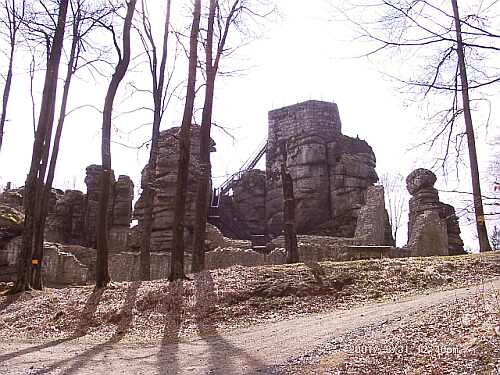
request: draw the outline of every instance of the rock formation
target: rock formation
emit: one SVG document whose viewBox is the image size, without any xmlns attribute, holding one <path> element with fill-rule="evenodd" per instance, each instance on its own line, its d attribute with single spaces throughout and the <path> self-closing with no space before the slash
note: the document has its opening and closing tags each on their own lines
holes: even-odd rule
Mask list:
<svg viewBox="0 0 500 375">
<path fill-rule="evenodd" d="M 379 179 L 375 171 L 375 157 L 371 148 L 365 141 L 341 135 L 341 123 L 337 105 L 333 103 L 309 101 L 269 112 L 269 124 L 268 145 L 266 159 L 267 187 L 266 213 L 269 232 L 276 235 L 281 231 L 282 221 L 282 202 L 281 183 L 278 172 L 281 159 L 280 147 L 286 144 L 288 157 L 287 164 L 294 181 L 297 227 L 298 233 L 319 234 L 353 238 L 359 210 L 364 203 L 366 189 Z"/>
<path fill-rule="evenodd" d="M 222 197 L 220 204 L 220 214 L 223 216 L 219 222 L 221 229 L 223 233 L 234 238 L 247 239 L 252 239 L 253 235 L 266 234 L 266 174 L 264 171 L 253 169 L 242 174 L 240 178 L 232 185 L 233 195 Z"/>
<path fill-rule="evenodd" d="M 453 255 L 464 254 L 463 243 L 460 237 L 460 230 L 458 220 L 455 214 L 454 208 L 450 205 L 440 202 L 438 191 L 433 187 L 437 179 L 433 172 L 429 170 L 420 168 L 415 170 L 408 175 L 406 179 L 407 190 L 412 196 L 409 202 L 408 243 L 409 247 L 415 246 L 417 239 L 424 238 L 418 233 L 424 230 L 423 228 L 430 227 L 436 225 L 437 219 L 441 220 L 445 226 L 446 234 L 446 254 Z M 440 238 L 444 236 L 435 234 L 431 233 L 433 237 Z M 435 250 L 439 253 L 433 255 L 443 255 L 441 250 Z M 425 220 L 429 220 L 432 224 L 426 225 Z M 426 254 L 415 254 L 418 255 L 428 255 L 428 250 L 424 250 Z M 436 213 L 431 216 L 430 212 Z M 421 239 L 425 242 L 428 240 Z"/>
<path fill-rule="evenodd" d="M 359 212 L 354 238 L 364 245 L 380 245 L 395 246 L 394 240 L 392 237 L 392 233 L 387 212 L 385 208 L 384 190 L 383 186 L 372 186 L 367 189 L 365 203 L 362 207 Z"/>
<path fill-rule="evenodd" d="M 101 180 L 102 167 L 99 165 L 89 165 L 86 169 L 85 183 L 87 187 L 85 218 L 86 243 L 84 245 L 95 249 L 97 244 L 96 235 L 96 229 L 98 217 L 99 203 L 102 189 Z M 108 206 L 108 225 L 111 226 L 113 218 L 113 199 L 114 193 L 113 189 L 115 182 L 114 172 L 112 172 L 110 179 L 111 180 L 110 195 Z"/>
<path fill-rule="evenodd" d="M 371 147 L 363 140 L 346 136 L 341 133 L 341 123 L 337 105 L 333 103 L 314 101 L 301 103 L 269 112 L 269 125 L 266 155 L 266 171 L 246 171 L 232 186 L 233 196 L 225 195 L 221 197 L 220 226 L 225 234 L 248 238 L 255 234 L 277 236 L 282 232 L 283 212 L 283 202 L 280 169 L 284 147 L 288 148 L 286 164 L 293 180 L 294 187 L 297 234 L 312 234 L 342 237 L 354 237 L 359 211 L 365 203 L 366 192 L 378 179 L 375 169 L 376 160 Z M 261 218 L 265 215 L 264 225 Z"/>
<path fill-rule="evenodd" d="M 152 183 L 156 190 L 153 206 L 153 218 L 151 238 L 151 251 L 169 251 L 171 248 L 172 236 L 172 229 L 177 176 L 178 160 L 178 139 L 177 134 L 180 128 L 174 127 L 161 132 L 159 139 L 158 157 L 156 163 L 156 169 L 153 174 L 152 179 Z M 191 145 L 191 152 L 186 203 L 185 227 L 186 245 L 190 245 L 195 215 L 195 200 L 199 177 L 199 151 L 200 145 L 199 126 L 193 125 L 191 130 L 192 134 Z M 134 218 L 138 219 L 140 228 L 144 211 L 144 203 L 141 195 L 135 205 L 134 214 Z M 214 151 L 215 142 L 211 149 Z"/>
</svg>

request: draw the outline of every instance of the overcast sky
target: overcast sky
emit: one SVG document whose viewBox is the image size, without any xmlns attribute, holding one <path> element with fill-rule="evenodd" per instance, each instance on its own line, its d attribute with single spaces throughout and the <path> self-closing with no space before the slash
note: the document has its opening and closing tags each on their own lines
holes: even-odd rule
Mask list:
<svg viewBox="0 0 500 375">
<path fill-rule="evenodd" d="M 339 107 L 344 134 L 365 139 L 372 147 L 377 156 L 377 172 L 401 173 L 405 176 L 418 167 L 431 167 L 433 155 L 423 148 L 410 152 L 409 147 L 421 141 L 425 115 L 417 104 L 408 106 L 408 96 L 401 94 L 398 83 L 385 77 L 383 72 L 405 68 L 401 61 L 389 61 L 382 66 L 365 58 L 352 58 L 366 51 L 367 46 L 353 41 L 354 31 L 350 24 L 338 21 L 327 1 L 319 0 L 278 0 L 279 15 L 262 27 L 260 37 L 240 50 L 230 66 L 241 65 L 247 69 L 241 74 L 217 80 L 214 119 L 217 123 L 227 127 L 234 136 L 234 140 L 218 130 L 212 134 L 217 144 L 217 152 L 212 155 L 213 175 L 217 177 L 235 172 L 265 139 L 267 134 L 267 114 L 270 110 L 311 99 L 337 102 Z M 11 180 L 17 187 L 24 183 L 31 156 L 32 136 L 31 107 L 25 70 L 25 60 L 17 64 L 3 148 L 0 157 L 0 184 Z M 84 179 L 86 166 L 93 163 L 100 164 L 100 114 L 93 109 L 84 109 L 70 115 L 65 128 L 54 187 L 77 188 L 85 191 Z M 112 148 L 114 173 L 131 175 L 138 188 L 140 173 L 147 159 L 148 149 L 136 150 L 116 144 Z M 139 145 L 148 137 L 150 130 L 147 126 L 129 135 L 123 134 L 150 120 L 150 112 L 143 111 L 130 115 L 123 115 L 115 119 L 114 126 L 118 129 L 113 139 L 128 145 Z M 82 79 L 75 81 L 70 102 L 70 108 L 86 103 L 102 107 L 107 81 L 105 77 L 97 77 L 95 81 Z M 478 144 L 481 166 L 484 171 L 490 155 L 486 142 L 498 128 L 498 114 L 493 110 L 488 134 L 478 131 Z M 465 173 L 459 183 L 450 178 L 447 184 L 441 178 L 437 184 L 439 188 L 470 190 Z M 181 123 L 180 100 L 173 104 L 178 107 L 167 114 L 162 129 Z M 141 106 L 140 100 L 134 97 L 116 105 L 120 111 Z M 460 220 L 467 245 L 472 245 L 473 235 L 465 220 Z M 146 66 L 136 66 L 132 77 L 140 77 Z M 491 97 L 492 109 L 500 108 L 498 97 Z M 440 194 L 443 201 L 450 199 L 456 204 L 457 198 Z M 145 73 L 139 84 L 147 85 L 149 78 Z M 120 94 L 123 99 L 130 90 L 123 86 Z M 485 184 L 484 193 L 492 190 Z M 41 90 L 40 81 L 36 89 Z"/>
</svg>

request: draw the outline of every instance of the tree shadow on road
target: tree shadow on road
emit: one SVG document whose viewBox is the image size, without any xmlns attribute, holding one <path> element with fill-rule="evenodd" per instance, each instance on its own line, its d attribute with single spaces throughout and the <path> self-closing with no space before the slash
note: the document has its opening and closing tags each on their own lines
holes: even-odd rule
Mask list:
<svg viewBox="0 0 500 375">
<path fill-rule="evenodd" d="M 114 344 L 120 342 L 129 330 L 133 321 L 133 311 L 141 281 L 131 282 L 128 289 L 125 300 L 119 313 L 116 317 L 119 321 L 115 331 L 110 339 L 87 350 L 82 353 L 70 358 L 58 361 L 45 368 L 41 369 L 33 374 L 37 375 L 46 374 L 56 369 L 69 365 L 68 367 L 60 372 L 61 375 L 67 375 L 76 374 L 90 361 L 96 356 L 108 350 L 112 350 Z M 86 325 L 81 323 L 79 334 L 76 338 L 84 335 Z M 93 316 L 93 313 L 89 315 L 84 313 L 82 317 L 83 321 L 88 318 Z M 99 289 L 102 296 L 104 289 Z M 94 306 L 94 312 L 97 307 L 98 303 Z"/>
<path fill-rule="evenodd" d="M 158 354 L 158 366 L 160 375 L 175 374 L 179 371 L 179 365 L 177 356 L 179 349 L 179 342 L 180 332 L 183 316 L 182 317 L 183 303 L 183 295 L 184 289 L 182 280 L 178 281 L 170 282 L 166 290 L 166 294 L 164 298 L 163 307 L 163 314 L 165 317 L 164 331 L 163 336 Z"/>
<path fill-rule="evenodd" d="M 221 373 L 221 369 L 225 373 L 242 373 L 243 366 L 247 368 L 247 373 L 252 374 L 265 367 L 264 363 L 256 357 L 235 345 L 219 334 L 216 326 L 209 316 L 216 311 L 217 299 L 214 281 L 209 271 L 205 271 L 194 275 L 196 304 L 194 308 L 196 319 L 197 330 L 201 338 L 207 343 L 210 357 L 210 361 L 208 369 L 209 373 Z"/>
<path fill-rule="evenodd" d="M 88 327 L 93 318 L 95 312 L 105 289 L 99 288 L 94 288 L 87 300 L 81 313 L 81 318 L 74 332 L 69 337 L 57 339 L 49 342 L 30 347 L 17 351 L 5 354 L 0 356 L 0 363 L 16 357 L 24 355 L 59 345 L 60 344 L 76 339 L 85 335 Z"/>
</svg>

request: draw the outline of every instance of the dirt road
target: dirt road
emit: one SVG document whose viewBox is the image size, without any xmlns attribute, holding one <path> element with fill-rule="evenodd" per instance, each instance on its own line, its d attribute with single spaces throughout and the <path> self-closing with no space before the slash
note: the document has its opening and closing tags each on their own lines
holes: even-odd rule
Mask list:
<svg viewBox="0 0 500 375">
<path fill-rule="evenodd" d="M 449 304 L 492 288 L 500 288 L 500 277 L 481 286 L 437 292 L 392 303 L 384 303 L 372 304 L 347 311 L 338 311 L 274 323 L 265 324 L 222 334 L 215 334 L 205 337 L 199 337 L 174 343 L 161 343 L 144 346 L 105 342 L 91 344 L 78 340 L 59 340 L 38 345 L 14 342 L 0 342 L 0 374 L 16 375 L 21 374 L 134 374 L 265 374 L 271 372 L 270 367 L 299 356 L 335 338 L 363 327 L 378 326 L 441 304 Z"/>
</svg>

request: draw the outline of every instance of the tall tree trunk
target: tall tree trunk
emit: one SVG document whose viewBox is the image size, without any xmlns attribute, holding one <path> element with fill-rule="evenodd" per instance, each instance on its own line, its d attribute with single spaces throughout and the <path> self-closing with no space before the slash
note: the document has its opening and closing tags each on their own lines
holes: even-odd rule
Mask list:
<svg viewBox="0 0 500 375">
<path fill-rule="evenodd" d="M 200 178 L 197 189 L 194 234 L 193 245 L 192 272 L 199 272 L 203 270 L 205 266 L 205 260 L 204 247 L 206 235 L 206 226 L 208 214 L 208 208 L 209 202 L 208 198 L 211 174 L 210 151 L 211 129 L 213 109 L 213 102 L 216 78 L 220 60 L 224 51 L 225 45 L 230 27 L 233 22 L 236 15 L 240 0 L 234 0 L 223 26 L 223 31 L 217 44 L 215 58 L 212 57 L 213 53 L 214 37 L 214 27 L 218 2 L 217 0 L 210 0 L 207 30 L 207 37 L 205 49 L 206 61 L 206 84 L 205 95 L 200 134 Z"/>
<path fill-rule="evenodd" d="M 194 5 L 193 20 L 190 38 L 189 65 L 186 98 L 182 123 L 179 136 L 179 149 L 178 170 L 176 188 L 173 229 L 173 236 L 170 281 L 182 279 L 185 277 L 184 272 L 184 252 L 185 248 L 184 239 L 184 232 L 185 208 L 190 159 L 191 127 L 195 97 L 195 90 L 197 67 L 197 59 L 198 37 L 200 24 L 201 10 L 201 0 L 195 0 Z"/>
<path fill-rule="evenodd" d="M 32 259 L 34 230 L 36 223 L 35 218 L 37 203 L 41 198 L 41 192 L 38 188 L 42 185 L 45 178 L 45 170 L 40 167 L 42 161 L 47 140 L 52 128 L 54 117 L 58 78 L 58 72 L 62 50 L 65 30 L 65 24 L 69 0 L 61 0 L 59 4 L 59 9 L 58 20 L 47 66 L 38 125 L 36 130 L 31 163 L 25 186 L 24 196 L 25 218 L 25 228 L 23 234 L 22 248 L 18 260 L 16 281 L 13 292 L 20 292 L 26 290 L 30 287 L 29 278 L 29 272 L 31 268 L 31 263 L 37 266 L 37 259 Z"/>
<path fill-rule="evenodd" d="M 68 99 L 71 82 L 75 69 L 75 64 L 76 52 L 79 40 L 79 25 L 80 19 L 79 10 L 73 23 L 73 31 L 71 49 L 67 67 L 66 75 L 64 84 L 61 104 L 59 114 L 59 118 L 56 130 L 47 176 L 46 182 L 43 186 L 41 204 L 36 220 L 38 224 L 35 228 L 34 239 L 34 253 L 32 259 L 37 260 L 32 269 L 31 283 L 34 289 L 42 290 L 41 266 L 43 261 L 43 245 L 46 220 L 48 213 L 48 207 L 50 199 L 57 161 L 61 137 L 65 120 Z"/>
<path fill-rule="evenodd" d="M 156 162 L 158 155 L 158 143 L 161 121 L 161 114 L 163 103 L 163 95 L 165 80 L 165 73 L 168 54 L 168 43 L 170 26 L 171 0 L 167 0 L 167 10 L 165 19 L 162 56 L 160 64 L 159 75 L 157 80 L 156 57 L 156 49 L 153 47 L 153 65 L 151 71 L 153 79 L 154 120 L 153 120 L 151 146 L 149 160 L 146 169 L 145 184 L 143 194 L 145 207 L 142 225 L 142 245 L 140 259 L 140 268 L 141 280 L 150 280 L 150 249 L 153 215 L 153 204 L 155 196 L 155 191 L 151 184 L 155 180 Z M 151 35 L 150 43 L 154 46 L 154 41 Z"/>
<path fill-rule="evenodd" d="M 199 272 L 203 270 L 205 265 L 205 251 L 206 225 L 208 213 L 208 191 L 210 183 L 211 170 L 210 155 L 210 138 L 213 107 L 213 102 L 216 72 L 214 69 L 212 60 L 213 48 L 214 25 L 216 6 L 217 0 L 210 0 L 207 33 L 207 37 L 205 50 L 206 60 L 206 79 L 205 94 L 200 133 L 200 175 L 197 188 L 193 245 L 192 262 L 192 272 Z"/>
<path fill-rule="evenodd" d="M 115 71 L 110 82 L 104 104 L 103 114 L 101 151 L 102 155 L 101 194 L 99 203 L 97 233 L 96 232 L 97 242 L 96 283 L 96 288 L 106 287 L 110 280 L 108 268 L 108 208 L 110 192 L 111 176 L 111 129 L 113 105 L 118 88 L 127 71 L 130 60 L 130 39 L 132 20 L 136 4 L 136 0 L 131 0 L 127 2 L 127 10 L 123 28 L 122 45 L 123 49 L 123 53 L 116 66 Z"/>
<path fill-rule="evenodd" d="M 474 131 L 471 113 L 468 82 L 461 28 L 461 23 L 457 0 L 451 0 L 454 14 L 454 20 L 457 39 L 457 49 L 459 69 L 461 82 L 464 116 L 467 138 L 472 182 L 473 196 L 476 221 L 476 225 L 480 248 L 480 252 L 484 252 L 491 251 L 485 220 L 480 183 Z"/>
<path fill-rule="evenodd" d="M 283 145 L 283 160 L 281 164 L 281 173 L 283 197 L 284 201 L 283 210 L 283 216 L 285 244 L 287 255 L 287 263 L 298 263 L 299 259 L 295 217 L 295 202 L 293 190 L 293 181 L 291 176 L 287 169 L 286 162 L 287 164 L 287 152 L 286 145 Z"/>
</svg>

